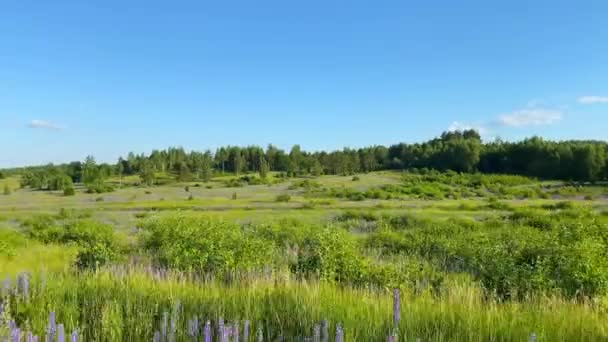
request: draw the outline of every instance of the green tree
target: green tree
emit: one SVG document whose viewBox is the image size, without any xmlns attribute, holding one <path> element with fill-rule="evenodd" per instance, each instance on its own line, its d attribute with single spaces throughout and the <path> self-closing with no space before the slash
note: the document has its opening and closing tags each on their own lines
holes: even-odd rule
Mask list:
<svg viewBox="0 0 608 342">
<path fill-rule="evenodd" d="M 203 157 L 201 165 L 201 176 L 203 180 L 203 181 L 208 182 L 211 180 L 212 176 L 212 156 L 210 151 L 206 151 Z"/>
<path fill-rule="evenodd" d="M 178 167 L 176 179 L 181 182 L 190 181 L 192 180 L 192 175 L 190 170 L 188 166 L 185 162 L 181 162 Z"/>
<path fill-rule="evenodd" d="M 155 173 L 151 166 L 150 167 L 149 163 L 145 163 L 142 167 L 139 174 L 141 181 L 144 185 L 150 186 L 154 185 L 155 181 Z"/>
<path fill-rule="evenodd" d="M 4 195 L 10 195 L 12 191 L 11 190 L 11 189 L 8 184 L 5 184 L 4 187 Z"/>
<path fill-rule="evenodd" d="M 323 174 L 323 167 L 319 160 L 315 159 L 313 163 L 311 173 L 312 171 L 313 176 L 317 177 Z"/>
<path fill-rule="evenodd" d="M 87 184 L 91 184 L 96 182 L 97 180 L 98 182 L 99 175 L 98 168 L 96 164 L 96 162 L 93 156 L 87 156 L 84 163 L 82 172 L 83 174 L 83 183 Z"/>
<path fill-rule="evenodd" d="M 263 156 L 260 156 L 260 160 L 259 163 L 260 167 L 259 172 L 260 178 L 265 179 L 267 179 L 270 167 L 269 164 Z"/>
</svg>

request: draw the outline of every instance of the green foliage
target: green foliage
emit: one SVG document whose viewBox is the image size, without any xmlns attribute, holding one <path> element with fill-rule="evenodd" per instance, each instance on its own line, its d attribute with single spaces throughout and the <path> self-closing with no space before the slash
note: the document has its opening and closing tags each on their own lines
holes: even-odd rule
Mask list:
<svg viewBox="0 0 608 342">
<path fill-rule="evenodd" d="M 10 195 L 12 192 L 10 187 L 7 183 L 6 185 L 5 183 L 3 193 L 5 195 Z"/>
<path fill-rule="evenodd" d="M 89 243 L 77 254 L 75 264 L 78 269 L 82 270 L 89 269 L 96 270 L 105 265 L 116 260 L 118 256 L 116 252 L 107 244 L 100 242 L 96 242 L 92 243 Z"/>
<path fill-rule="evenodd" d="M 20 233 L 16 231 L 5 229 L 0 229 L 0 256 L 11 258 L 16 256 L 16 249 L 26 246 L 27 242 L 24 236 Z"/>
<path fill-rule="evenodd" d="M 98 194 L 103 193 L 112 192 L 115 190 L 114 189 L 111 185 L 103 183 L 104 182 L 93 182 L 95 183 L 90 183 L 87 187 L 87 188 L 86 192 L 90 194 Z"/>
<path fill-rule="evenodd" d="M 259 167 L 259 174 L 261 179 L 266 179 L 270 171 L 270 167 L 269 164 L 264 157 L 260 156 Z"/>
<path fill-rule="evenodd" d="M 139 176 L 143 185 L 150 186 L 154 185 L 156 180 L 156 176 L 154 171 L 149 165 L 145 165 L 142 169 L 139 174 Z"/>
<path fill-rule="evenodd" d="M 289 194 L 285 193 L 283 194 L 277 195 L 275 199 L 276 202 L 289 202 L 291 200 L 291 196 Z"/>
<path fill-rule="evenodd" d="M 64 196 L 74 196 L 75 194 L 75 190 L 73 186 L 68 187 L 64 188 L 63 193 Z"/>
<path fill-rule="evenodd" d="M 258 269 L 271 264 L 274 253 L 272 246 L 235 224 L 202 218 L 193 218 L 178 215 L 160 218 L 155 218 L 144 221 L 142 227 L 145 233 L 142 237 L 142 244 L 145 250 L 152 252 L 152 258 L 161 266 L 200 272 L 223 272 Z"/>
<path fill-rule="evenodd" d="M 469 273 L 481 282 L 488 294 L 503 298 L 521 299 L 536 293 L 557 293 L 569 297 L 604 295 L 608 289 L 608 260 L 604 257 L 608 247 L 606 231 L 608 226 L 595 222 L 592 214 L 568 209 L 550 214 L 528 209 L 518 210 L 508 216 L 508 221 L 499 222 L 492 220 L 485 222 L 451 220 L 447 222 L 434 221 L 401 223 L 393 218 L 382 218 L 380 225 L 384 228 L 373 231 L 365 240 L 366 248 L 378 250 L 389 255 L 414 255 L 432 261 L 438 267 L 450 272 L 457 271 Z"/>
<path fill-rule="evenodd" d="M 87 219 L 82 219 L 69 216 L 66 217 L 62 216 L 40 215 L 29 219 L 23 222 L 24 229 L 30 238 L 46 243 L 74 243 L 83 246 L 98 242 L 110 246 L 114 244 L 114 234 L 112 226 L 100 223 Z"/>
<path fill-rule="evenodd" d="M 245 184 L 242 180 L 233 178 L 229 179 L 224 182 L 225 186 L 230 188 L 235 187 L 243 187 Z"/>
<path fill-rule="evenodd" d="M 326 281 L 347 282 L 355 283 L 360 281 L 362 276 L 361 272 L 364 265 L 364 261 L 357 251 L 355 241 L 352 236 L 342 229 L 329 226 L 322 229 L 317 229 L 305 238 L 298 252 L 298 258 L 295 267 L 295 272 L 309 276 L 314 276 Z"/>
</svg>

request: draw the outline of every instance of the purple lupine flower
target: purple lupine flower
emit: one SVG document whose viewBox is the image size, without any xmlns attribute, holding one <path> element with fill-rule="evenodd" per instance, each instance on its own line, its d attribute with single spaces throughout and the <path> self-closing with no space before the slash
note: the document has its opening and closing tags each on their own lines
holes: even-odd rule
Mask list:
<svg viewBox="0 0 608 342">
<path fill-rule="evenodd" d="M 207 321 L 204 327 L 204 332 L 203 330 L 204 338 L 204 342 L 211 342 L 211 325 L 210 321 Z"/>
<path fill-rule="evenodd" d="M 161 342 L 161 335 L 159 331 L 155 331 L 154 335 L 153 336 L 153 342 Z"/>
<path fill-rule="evenodd" d="M 29 276 L 27 273 L 23 272 L 17 276 L 17 290 L 19 294 L 21 294 L 24 299 L 27 299 L 29 296 Z"/>
<path fill-rule="evenodd" d="M 264 341 L 263 336 L 263 330 L 261 326 L 261 325 L 257 328 L 256 337 L 256 341 L 258 342 L 262 342 Z"/>
<path fill-rule="evenodd" d="M 64 328 L 63 324 L 58 324 L 57 329 L 57 342 L 65 342 L 65 339 Z"/>
<path fill-rule="evenodd" d="M 221 336 L 221 342 L 228 342 L 229 338 L 229 334 L 231 330 L 230 327 L 231 326 L 225 326 L 221 329 L 223 330 Z"/>
<path fill-rule="evenodd" d="M 342 328 L 340 324 L 337 324 L 336 329 L 335 338 L 335 342 L 343 342 L 343 332 Z"/>
<path fill-rule="evenodd" d="M 78 331 L 75 329 L 72 333 L 70 337 L 70 342 L 77 342 L 78 340 Z"/>
<path fill-rule="evenodd" d="M 248 342 L 249 340 L 249 327 L 250 323 L 249 320 L 245 320 L 243 323 L 243 341 Z"/>
<path fill-rule="evenodd" d="M 20 337 L 21 333 L 20 334 L 20 329 L 16 327 L 14 327 L 11 332 L 12 341 L 14 342 L 18 342 L 20 341 Z"/>
<path fill-rule="evenodd" d="M 2 293 L 5 294 L 10 294 L 11 290 L 11 279 L 7 276 L 4 280 L 3 282 Z"/>
<path fill-rule="evenodd" d="M 48 324 L 48 328 L 47 332 L 50 339 L 52 340 L 55 335 L 56 331 L 55 312 L 51 312 L 49 313 Z"/>
<path fill-rule="evenodd" d="M 398 326 L 400 318 L 400 291 L 397 287 L 393 292 L 393 318 L 394 328 L 396 329 Z"/>
<path fill-rule="evenodd" d="M 33 342 L 33 333 L 30 331 L 28 331 L 26 337 L 26 342 Z"/>
<path fill-rule="evenodd" d="M 391 334 L 387 336 L 387 342 L 394 342 L 394 338 L 392 334 Z"/>
<path fill-rule="evenodd" d="M 38 342 L 39 338 L 38 340 L 38 336 L 34 335 L 36 336 L 33 336 L 33 341 L 31 342 Z"/>
<path fill-rule="evenodd" d="M 313 328 L 313 342 L 320 342 L 321 340 L 321 328 L 319 324 L 315 324 Z"/>
</svg>

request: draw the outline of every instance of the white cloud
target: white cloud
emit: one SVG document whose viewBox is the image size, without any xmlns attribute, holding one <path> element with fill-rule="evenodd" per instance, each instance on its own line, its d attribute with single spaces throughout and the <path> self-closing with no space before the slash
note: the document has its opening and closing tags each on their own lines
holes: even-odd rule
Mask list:
<svg viewBox="0 0 608 342">
<path fill-rule="evenodd" d="M 591 104 L 604 103 L 608 103 L 608 96 L 583 96 L 578 99 L 578 103 L 585 104 Z"/>
<path fill-rule="evenodd" d="M 500 115 L 498 121 L 501 125 L 515 127 L 549 125 L 554 124 L 562 119 L 562 111 L 538 108 L 526 108 L 524 109 L 518 110 L 511 113 Z"/>
<path fill-rule="evenodd" d="M 63 127 L 52 122 L 44 120 L 31 120 L 27 125 L 27 127 L 34 129 L 42 129 L 55 130 L 59 130 L 63 129 Z"/>
</svg>

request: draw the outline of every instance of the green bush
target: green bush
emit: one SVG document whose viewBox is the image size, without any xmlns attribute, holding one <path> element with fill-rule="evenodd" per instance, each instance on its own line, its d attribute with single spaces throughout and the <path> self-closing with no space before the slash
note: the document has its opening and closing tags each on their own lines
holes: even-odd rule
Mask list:
<svg viewBox="0 0 608 342">
<path fill-rule="evenodd" d="M 98 242 L 88 244 L 85 248 L 78 252 L 75 264 L 77 268 L 81 270 L 90 269 L 95 270 L 117 259 L 117 255 L 115 251 L 109 245 L 102 243 Z"/>
<path fill-rule="evenodd" d="M 110 185 L 106 184 L 102 182 L 97 182 L 87 185 L 87 188 L 86 192 L 90 194 L 98 194 L 102 193 L 113 192 L 114 188 Z"/>
<path fill-rule="evenodd" d="M 114 234 L 112 226 L 87 219 L 78 219 L 70 218 L 62 219 L 47 215 L 40 215 L 28 220 L 23 223 L 24 230 L 28 234 L 30 238 L 46 243 L 74 243 L 83 246 L 92 243 L 100 243 L 112 246 L 115 242 Z"/>
<path fill-rule="evenodd" d="M 289 194 L 285 193 L 283 194 L 279 194 L 281 195 L 276 196 L 275 201 L 278 202 L 289 202 L 291 200 L 291 196 Z"/>
<path fill-rule="evenodd" d="M 231 179 L 230 179 L 224 182 L 225 187 L 230 187 L 228 188 L 237 187 L 242 187 L 247 184 L 239 179 L 233 179 L 235 178 Z"/>
<path fill-rule="evenodd" d="M 223 272 L 243 270 L 259 269 L 266 265 L 271 265 L 274 252 L 273 245 L 246 231 L 236 224 L 204 218 L 198 218 L 176 215 L 149 219 L 142 224 L 144 234 L 141 235 L 141 241 L 144 249 L 150 252 L 152 257 L 160 266 L 199 272 Z"/>
<path fill-rule="evenodd" d="M 350 283 L 356 283 L 361 281 L 363 266 L 363 258 L 358 254 L 355 241 L 352 236 L 344 230 L 336 227 L 329 226 L 314 231 L 304 240 L 298 252 L 297 262 L 294 266 L 294 272 L 307 276 L 314 276 L 326 281 L 332 281 Z"/>
<path fill-rule="evenodd" d="M 74 196 L 75 194 L 75 190 L 73 186 L 68 187 L 64 188 L 63 193 L 64 196 Z"/>
</svg>

